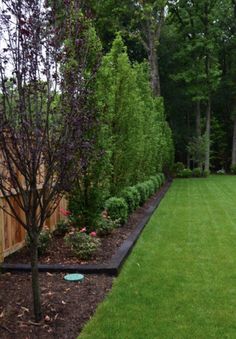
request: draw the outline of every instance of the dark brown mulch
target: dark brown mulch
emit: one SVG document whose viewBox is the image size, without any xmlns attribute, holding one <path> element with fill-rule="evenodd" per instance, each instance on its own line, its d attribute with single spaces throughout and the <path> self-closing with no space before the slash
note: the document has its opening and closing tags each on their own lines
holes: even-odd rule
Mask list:
<svg viewBox="0 0 236 339">
<path fill-rule="evenodd" d="M 35 324 L 33 316 L 31 294 L 31 279 L 29 274 L 15 274 L 5 273 L 0 276 L 0 339 L 25 339 L 46 338 L 75 339 L 80 332 L 84 324 L 94 313 L 98 303 L 102 301 L 112 285 L 112 278 L 104 275 L 87 275 L 82 283 L 66 282 L 63 278 L 64 274 L 57 274 L 41 273 L 40 278 L 44 319 L 39 324 Z"/>
<path fill-rule="evenodd" d="M 97 263 L 101 264 L 103 263 L 107 263 L 116 252 L 118 248 L 123 242 L 132 232 L 135 228 L 140 219 L 146 215 L 149 207 L 160 193 L 160 191 L 148 200 L 143 206 L 138 208 L 129 218 L 127 223 L 122 227 L 115 229 L 110 235 L 100 238 L 101 242 L 101 247 L 97 251 L 95 255 L 88 261 L 82 261 L 74 255 L 70 248 L 66 245 L 62 237 L 53 237 L 53 240 L 49 248 L 45 254 L 38 259 L 41 264 L 78 264 Z M 13 264 L 20 263 L 24 264 L 29 262 L 29 258 L 30 258 L 28 249 L 25 247 L 19 251 L 5 258 L 4 262 Z"/>
</svg>

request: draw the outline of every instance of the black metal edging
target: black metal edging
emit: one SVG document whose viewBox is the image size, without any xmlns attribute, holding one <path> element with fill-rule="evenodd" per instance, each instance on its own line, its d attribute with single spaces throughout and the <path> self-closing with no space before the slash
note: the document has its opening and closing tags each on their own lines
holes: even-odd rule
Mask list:
<svg viewBox="0 0 236 339">
<path fill-rule="evenodd" d="M 113 276 L 117 276 L 119 273 L 124 263 L 128 256 L 131 252 L 135 244 L 152 215 L 158 206 L 168 190 L 170 186 L 172 181 L 168 181 L 162 188 L 158 195 L 156 199 L 148 209 L 148 215 L 144 216 L 138 224 L 133 232 L 129 236 L 121 245 L 116 252 L 112 257 L 109 263 L 105 264 L 87 264 L 79 265 L 75 264 L 71 265 L 57 264 L 39 264 L 38 267 L 40 272 L 78 272 L 86 274 L 105 274 Z M 0 272 L 30 272 L 32 267 L 28 264 L 16 264 L 2 263 L 0 266 Z"/>
</svg>

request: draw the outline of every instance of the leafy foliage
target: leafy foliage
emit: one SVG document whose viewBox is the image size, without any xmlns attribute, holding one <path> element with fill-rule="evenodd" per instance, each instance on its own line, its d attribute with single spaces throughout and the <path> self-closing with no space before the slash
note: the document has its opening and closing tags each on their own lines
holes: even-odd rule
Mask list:
<svg viewBox="0 0 236 339">
<path fill-rule="evenodd" d="M 140 202 L 140 195 L 138 191 L 135 187 L 127 187 L 120 193 L 121 197 L 125 200 L 128 206 L 128 212 L 131 213 L 139 206 Z"/>
<path fill-rule="evenodd" d="M 94 236 L 88 234 L 84 232 L 81 232 L 77 230 L 75 230 L 75 231 L 68 234 L 65 238 L 66 243 L 71 247 L 76 256 L 77 256 L 81 259 L 86 260 L 90 258 L 96 251 L 100 245 L 100 241 Z"/>
<path fill-rule="evenodd" d="M 124 198 L 120 197 L 110 197 L 105 203 L 105 209 L 106 209 L 108 214 L 113 221 L 118 220 L 119 220 L 121 224 L 123 224 L 127 221 L 128 215 L 128 206 Z"/>
<path fill-rule="evenodd" d="M 187 168 L 184 168 L 179 174 L 178 176 L 181 178 L 190 178 L 192 176 L 192 172 L 191 169 Z"/>
<path fill-rule="evenodd" d="M 96 226 L 96 230 L 99 235 L 102 236 L 110 234 L 114 229 L 120 225 L 120 221 L 119 219 L 115 220 L 112 220 L 110 216 L 108 215 L 107 211 L 104 211 L 102 214 L 101 218 L 97 221 Z"/>
<path fill-rule="evenodd" d="M 52 241 L 52 235 L 49 229 L 45 227 L 41 232 L 38 239 L 38 254 L 41 256 L 45 254 L 49 246 Z M 30 249 L 31 243 L 29 236 L 27 236 L 26 239 L 26 244 Z"/>
</svg>

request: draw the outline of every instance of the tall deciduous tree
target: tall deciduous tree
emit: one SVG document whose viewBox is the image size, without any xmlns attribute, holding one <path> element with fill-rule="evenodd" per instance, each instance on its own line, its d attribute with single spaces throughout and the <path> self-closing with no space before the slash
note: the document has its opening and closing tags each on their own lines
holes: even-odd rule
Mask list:
<svg viewBox="0 0 236 339">
<path fill-rule="evenodd" d="M 9 206 L 10 211 L 3 209 L 10 214 L 26 229 L 30 240 L 33 296 L 35 320 L 39 321 L 42 316 L 38 271 L 38 240 L 45 221 L 54 211 L 61 197 L 71 186 L 83 167 L 87 159 L 85 149 L 89 152 L 91 142 L 88 137 L 90 126 L 94 122 L 94 117 L 87 106 L 88 84 L 93 72 L 87 72 L 89 49 L 83 17 L 74 13 L 78 11 L 77 1 L 67 2 L 67 16 L 61 26 L 57 24 L 57 17 L 53 2 L 50 7 L 46 7 L 44 1 L 37 0 L 2 1 L 1 23 L 0 84 L 1 88 L 0 107 L 0 149 L 1 157 L 0 188 L 1 192 Z M 20 216 L 15 209 L 16 205 L 23 211 Z"/>
</svg>

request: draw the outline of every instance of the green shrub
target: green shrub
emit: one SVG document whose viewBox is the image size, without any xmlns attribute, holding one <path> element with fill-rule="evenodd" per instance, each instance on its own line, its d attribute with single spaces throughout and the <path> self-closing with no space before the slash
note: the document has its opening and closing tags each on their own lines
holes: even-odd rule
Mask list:
<svg viewBox="0 0 236 339">
<path fill-rule="evenodd" d="M 45 228 L 43 228 L 39 236 L 38 243 L 38 252 L 39 256 L 44 255 L 46 252 L 52 240 L 52 235 L 50 231 L 46 226 Z M 27 234 L 26 241 L 26 246 L 29 247 L 30 247 L 30 239 L 28 235 Z"/>
<path fill-rule="evenodd" d="M 160 177 L 158 176 L 152 176 L 151 175 L 150 180 L 152 180 L 155 188 L 155 193 L 161 185 L 160 181 Z"/>
<path fill-rule="evenodd" d="M 112 220 L 109 215 L 108 215 L 106 211 L 104 211 L 101 218 L 99 219 L 98 220 L 96 224 L 96 230 L 99 236 L 100 234 L 101 236 L 110 234 L 112 231 L 120 225 L 120 223 L 119 219 L 117 220 Z"/>
<path fill-rule="evenodd" d="M 157 178 L 159 182 L 159 188 L 162 186 L 163 182 L 162 183 L 163 179 L 163 178 L 160 173 L 156 175 Z"/>
<path fill-rule="evenodd" d="M 208 177 L 210 175 L 210 171 L 208 170 L 204 170 L 202 174 L 203 177 Z"/>
<path fill-rule="evenodd" d="M 163 185 L 165 181 L 165 177 L 164 173 L 160 173 L 159 175 L 161 179 L 161 185 Z"/>
<path fill-rule="evenodd" d="M 178 162 L 174 164 L 173 163 L 172 170 L 172 175 L 175 176 L 179 177 L 182 172 L 184 169 L 184 164 L 182 162 Z"/>
<path fill-rule="evenodd" d="M 59 236 L 65 236 L 65 235 L 69 230 L 69 225 L 68 221 L 62 220 L 61 220 L 57 223 L 56 228 L 54 232 L 54 235 Z"/>
<path fill-rule="evenodd" d="M 194 168 L 192 172 L 193 177 L 198 177 L 196 178 L 202 177 L 203 174 L 201 168 Z"/>
<path fill-rule="evenodd" d="M 232 174 L 236 175 L 236 163 L 235 165 L 231 165 L 231 172 Z"/>
<path fill-rule="evenodd" d="M 96 251 L 100 245 L 100 240 L 95 237 L 97 236 L 92 236 L 80 231 L 75 231 L 70 233 L 65 237 L 65 241 L 67 245 L 71 247 L 74 254 L 80 258 L 80 259 L 85 260 L 89 259 Z M 95 232 L 91 232 L 94 233 L 95 235 Z"/>
<path fill-rule="evenodd" d="M 124 198 L 128 206 L 128 212 L 131 213 L 140 205 L 141 198 L 139 193 L 137 189 L 134 187 L 127 187 L 120 194 L 122 198 Z"/>
<path fill-rule="evenodd" d="M 192 176 L 192 172 L 191 169 L 187 168 L 186 168 L 181 171 L 183 172 L 180 172 L 179 177 L 184 178 L 190 178 Z"/>
<path fill-rule="evenodd" d="M 105 209 L 107 210 L 108 214 L 113 221 L 117 220 L 119 219 L 121 224 L 123 224 L 127 221 L 128 215 L 128 206 L 124 198 L 120 197 L 110 197 L 105 203 Z"/>
<path fill-rule="evenodd" d="M 225 175 L 226 173 L 225 169 L 223 168 L 219 170 L 216 172 L 216 173 L 220 175 Z"/>
<path fill-rule="evenodd" d="M 143 205 L 148 198 L 149 196 L 149 187 L 147 183 L 145 182 L 141 183 L 139 183 L 135 186 L 138 191 L 140 195 L 140 205 Z"/>
<path fill-rule="evenodd" d="M 155 193 L 155 186 L 152 180 L 147 180 L 146 183 L 148 187 L 148 192 L 149 192 L 148 196 L 150 197 L 151 196 Z"/>
</svg>

